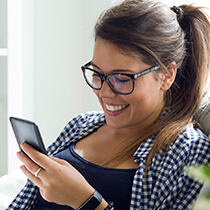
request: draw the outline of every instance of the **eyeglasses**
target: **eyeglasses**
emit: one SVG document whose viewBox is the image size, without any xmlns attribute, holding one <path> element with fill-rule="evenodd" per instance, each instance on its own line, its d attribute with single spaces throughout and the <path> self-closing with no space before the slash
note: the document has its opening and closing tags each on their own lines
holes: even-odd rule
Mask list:
<svg viewBox="0 0 210 210">
<path fill-rule="evenodd" d="M 106 76 L 94 70 L 95 67 L 93 66 L 91 61 L 89 62 L 83 66 L 81 66 L 85 80 L 90 87 L 96 90 L 100 90 L 102 87 L 104 81 L 106 81 L 111 89 L 115 92 L 122 95 L 127 95 L 132 93 L 134 89 L 134 80 L 144 75 L 156 70 L 160 68 L 159 66 L 155 66 L 145 70 L 141 72 L 134 75 L 130 74 L 121 73 L 117 73 L 111 74 Z"/>
</svg>

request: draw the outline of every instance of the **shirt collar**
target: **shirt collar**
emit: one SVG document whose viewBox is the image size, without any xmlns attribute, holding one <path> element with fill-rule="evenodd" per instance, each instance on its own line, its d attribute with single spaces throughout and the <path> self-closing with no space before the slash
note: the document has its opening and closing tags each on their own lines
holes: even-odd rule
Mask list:
<svg viewBox="0 0 210 210">
<path fill-rule="evenodd" d="M 147 157 L 149 153 L 152 148 L 155 137 L 154 135 L 153 137 L 148 139 L 140 145 L 134 154 L 134 160 L 135 162 L 139 162 L 141 160 L 146 159 L 146 157 Z M 169 109 L 165 109 L 163 113 L 162 114 L 159 119 L 163 118 L 169 111 Z"/>
<path fill-rule="evenodd" d="M 135 162 L 139 162 L 141 160 L 145 159 L 148 155 L 150 151 L 151 150 L 153 145 L 154 138 L 155 137 L 151 138 L 148 139 L 140 145 L 134 154 L 134 160 Z"/>
</svg>

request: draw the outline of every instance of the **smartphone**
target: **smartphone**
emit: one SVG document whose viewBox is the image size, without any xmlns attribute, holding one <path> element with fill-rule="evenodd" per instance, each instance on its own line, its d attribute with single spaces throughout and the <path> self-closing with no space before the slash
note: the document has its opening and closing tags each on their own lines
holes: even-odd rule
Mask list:
<svg viewBox="0 0 210 210">
<path fill-rule="evenodd" d="M 39 129 L 37 125 L 33 122 L 24 119 L 13 117 L 9 117 L 14 133 L 18 143 L 20 149 L 22 152 L 22 149 L 20 148 L 20 144 L 25 142 L 26 143 L 33 147 L 35 149 L 42 153 L 47 154 Z"/>
</svg>

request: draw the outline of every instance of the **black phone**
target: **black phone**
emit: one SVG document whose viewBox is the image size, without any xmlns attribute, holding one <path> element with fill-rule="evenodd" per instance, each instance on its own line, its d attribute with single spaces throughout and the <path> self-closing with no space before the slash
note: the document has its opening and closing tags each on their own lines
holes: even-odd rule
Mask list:
<svg viewBox="0 0 210 210">
<path fill-rule="evenodd" d="M 22 149 L 20 148 L 20 144 L 25 142 L 26 143 L 33 147 L 35 149 L 42 153 L 47 154 L 39 129 L 37 125 L 33 122 L 24 119 L 13 117 L 9 117 L 14 133 L 18 143 L 20 149 L 22 152 Z"/>
</svg>

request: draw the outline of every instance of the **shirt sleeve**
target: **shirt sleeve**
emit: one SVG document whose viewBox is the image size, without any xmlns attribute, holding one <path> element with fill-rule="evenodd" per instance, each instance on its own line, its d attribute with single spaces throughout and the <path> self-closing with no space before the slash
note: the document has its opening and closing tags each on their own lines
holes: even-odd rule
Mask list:
<svg viewBox="0 0 210 210">
<path fill-rule="evenodd" d="M 210 164 L 210 141 L 207 136 L 206 136 L 199 130 L 197 130 L 197 137 L 196 139 L 189 143 L 189 153 L 187 165 L 192 166 L 200 165 L 205 164 Z"/>
<path fill-rule="evenodd" d="M 191 137 L 189 138 L 185 135 L 180 137 L 183 142 L 182 147 L 177 148 L 179 147 L 173 146 L 174 151 L 170 154 L 175 154 L 169 159 L 173 160 L 173 164 L 170 164 L 171 168 L 166 178 L 159 191 L 160 200 L 162 199 L 161 203 L 157 209 L 186 209 L 191 209 L 195 202 L 203 186 L 203 182 L 198 177 L 194 177 L 188 173 L 188 167 L 198 166 L 196 165 L 210 164 L 210 141 L 201 131 L 197 130 L 191 130 Z"/>
<path fill-rule="evenodd" d="M 168 196 L 163 201 L 161 205 L 157 208 L 158 210 L 169 209 L 180 209 L 180 210 L 184 209 L 186 210 L 191 209 L 195 202 L 200 192 L 203 185 L 204 184 L 200 182 L 187 175 L 183 174 L 182 174 L 176 183 Z"/>
<path fill-rule="evenodd" d="M 34 208 L 36 199 L 37 192 L 38 188 L 30 181 L 28 180 L 25 186 L 24 187 L 16 197 L 11 204 L 10 204 L 6 210 L 30 210 Z"/>
</svg>

